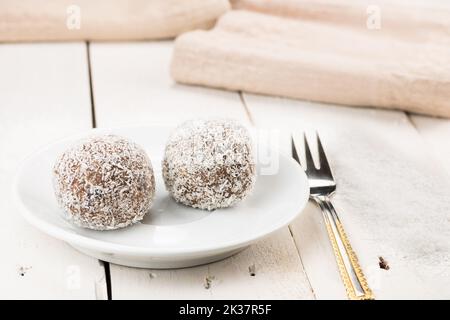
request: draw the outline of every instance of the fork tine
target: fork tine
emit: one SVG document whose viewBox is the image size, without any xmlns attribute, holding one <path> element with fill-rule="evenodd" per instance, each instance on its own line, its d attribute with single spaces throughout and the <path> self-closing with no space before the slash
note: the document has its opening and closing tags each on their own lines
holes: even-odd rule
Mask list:
<svg viewBox="0 0 450 320">
<path fill-rule="evenodd" d="M 292 155 L 295 160 L 301 165 L 301 162 L 298 154 L 297 149 L 295 145 L 294 137 L 295 136 L 291 135 L 291 141 Z"/>
<path fill-rule="evenodd" d="M 333 177 L 332 172 L 330 167 L 325 153 L 320 139 L 319 135 L 316 130 L 317 143 L 319 156 L 320 169 L 319 169 L 321 173 L 328 176 L 332 178 Z"/>
<path fill-rule="evenodd" d="M 306 169 L 309 171 L 314 171 L 316 167 L 315 166 L 312 156 L 311 152 L 306 136 L 305 132 L 303 135 L 304 139 L 304 146 L 306 165 Z"/>
</svg>

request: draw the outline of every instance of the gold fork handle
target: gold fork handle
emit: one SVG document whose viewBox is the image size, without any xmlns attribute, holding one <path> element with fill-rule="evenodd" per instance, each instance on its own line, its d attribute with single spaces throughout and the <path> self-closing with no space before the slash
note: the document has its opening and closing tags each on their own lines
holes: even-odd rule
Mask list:
<svg viewBox="0 0 450 320">
<path fill-rule="evenodd" d="M 344 284 L 348 298 L 352 300 L 362 300 L 375 299 L 372 292 L 368 285 L 355 253 L 346 235 L 345 231 L 335 210 L 328 196 L 312 196 L 321 209 L 325 223 L 329 238 L 331 242 L 340 274 Z"/>
</svg>

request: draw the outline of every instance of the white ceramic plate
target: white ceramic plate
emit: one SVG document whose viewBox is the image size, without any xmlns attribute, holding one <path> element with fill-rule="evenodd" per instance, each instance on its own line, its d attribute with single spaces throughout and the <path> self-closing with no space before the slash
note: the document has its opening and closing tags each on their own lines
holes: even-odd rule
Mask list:
<svg viewBox="0 0 450 320">
<path fill-rule="evenodd" d="M 24 216 L 30 223 L 47 234 L 67 242 L 80 251 L 102 260 L 127 266 L 153 268 L 175 268 L 192 266 L 212 262 L 229 256 L 245 248 L 252 243 L 289 224 L 303 209 L 307 201 L 309 192 L 306 176 L 298 164 L 289 157 L 279 155 L 279 169 L 272 175 L 259 175 L 252 195 L 233 207 L 209 212 L 184 206 L 176 203 L 165 191 L 160 168 L 165 143 L 172 128 L 158 126 L 146 127 L 107 129 L 95 129 L 82 135 L 66 139 L 42 149 L 26 159 L 18 173 L 14 187 L 15 200 Z M 127 137 L 142 146 L 150 156 L 156 174 L 156 198 L 153 206 L 142 222 L 127 228 L 113 231 L 95 231 L 76 227 L 63 219 L 52 189 L 52 168 L 57 155 L 71 145 L 74 141 L 93 133 L 99 134 L 112 133 Z"/>
</svg>

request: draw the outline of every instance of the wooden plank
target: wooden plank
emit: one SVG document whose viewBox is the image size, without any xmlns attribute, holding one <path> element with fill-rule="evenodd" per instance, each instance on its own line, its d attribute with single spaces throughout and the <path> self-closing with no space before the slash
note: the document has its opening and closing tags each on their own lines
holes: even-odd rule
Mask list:
<svg viewBox="0 0 450 320">
<path fill-rule="evenodd" d="M 4 195 L 0 203 L 0 213 L 2 221 L 0 225 L 0 249 L 2 253 L 2 262 L 0 266 L 0 298 L 7 299 L 73 299 L 104 299 L 106 290 L 104 271 L 98 260 L 86 256 L 77 252 L 64 243 L 47 236 L 26 223 L 22 218 L 10 200 L 11 185 L 16 168 L 21 159 L 41 145 L 47 143 L 91 126 L 88 72 L 85 43 L 73 43 L 71 44 L 38 44 L 0 45 L 0 177 L 0 194 Z"/>
<path fill-rule="evenodd" d="M 415 115 L 410 115 L 410 118 L 413 124 L 419 132 L 428 145 L 431 151 L 431 155 L 448 174 L 450 174 L 450 143 L 449 145 L 450 137 L 450 119 L 437 118 Z"/>
<path fill-rule="evenodd" d="M 450 298 L 450 232 L 448 226 L 448 214 L 450 206 L 449 194 L 450 188 L 448 179 L 442 179 L 442 172 L 429 157 L 425 144 L 404 113 L 374 109 L 352 108 L 244 94 L 244 100 L 256 126 L 280 129 L 282 149 L 289 153 L 289 135 L 292 130 L 319 130 L 337 180 L 338 188 L 333 200 L 371 286 L 377 298 L 383 299 L 398 298 Z M 291 227 L 306 271 L 317 298 L 343 298 L 344 294 L 331 250 L 319 212 L 312 205 Z M 387 261 L 390 270 L 379 269 L 379 256 Z"/>
<path fill-rule="evenodd" d="M 101 127 L 125 125 L 147 125 L 153 123 L 175 124 L 187 119 L 199 117 L 221 117 L 234 118 L 244 122 L 249 122 L 238 93 L 175 85 L 168 74 L 172 47 L 172 42 L 157 42 L 155 43 L 138 43 L 116 44 L 92 43 L 91 48 L 91 56 L 97 125 Z M 177 299 L 211 299 L 278 298 L 289 299 L 312 298 L 313 296 L 294 243 L 287 228 L 231 258 L 209 265 L 177 270 L 143 270 L 111 265 L 112 295 L 114 299 L 162 299 L 166 298 Z M 256 275 L 252 276 L 248 269 L 255 270 Z"/>
<path fill-rule="evenodd" d="M 112 293 L 113 299 L 311 299 L 313 296 L 291 236 L 287 228 L 286 228 L 272 236 L 259 242 L 248 249 L 230 258 L 208 265 L 184 269 L 166 270 L 156 270 L 134 269 L 115 265 L 111 265 Z"/>
<path fill-rule="evenodd" d="M 215 116 L 242 119 L 246 119 L 245 111 L 239 104 L 239 98 L 237 94 L 222 91 L 191 87 L 175 84 L 170 77 L 169 70 L 171 54 L 171 42 L 157 42 L 153 43 L 130 43 L 124 44 L 92 43 L 91 48 L 91 54 L 95 108 L 98 127 L 137 125 L 146 125 L 150 123 L 167 124 L 176 124 L 181 121 L 200 116 L 207 117 Z"/>
</svg>

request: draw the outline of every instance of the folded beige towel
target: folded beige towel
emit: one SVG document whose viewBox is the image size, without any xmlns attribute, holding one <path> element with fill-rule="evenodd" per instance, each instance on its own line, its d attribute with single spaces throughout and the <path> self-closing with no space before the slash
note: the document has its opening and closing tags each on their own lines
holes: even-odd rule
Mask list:
<svg viewBox="0 0 450 320">
<path fill-rule="evenodd" d="M 444 43 L 419 43 L 415 41 L 394 41 L 391 37 L 347 27 L 301 21 L 245 11 L 230 11 L 223 16 L 212 31 L 196 31 L 183 34 L 176 41 L 171 70 L 173 77 L 177 82 L 264 94 L 356 106 L 370 106 L 399 109 L 438 116 L 450 117 L 450 47 Z"/>
<path fill-rule="evenodd" d="M 0 0 L 0 42 L 9 41 L 42 41 L 65 40 L 134 40 L 170 38 L 188 30 L 213 27 L 217 17 L 229 9 L 228 0 L 75 0 Z"/>
<path fill-rule="evenodd" d="M 361 30 L 374 30 L 385 35 L 400 35 L 406 38 L 421 40 L 437 37 L 450 37 L 450 2 L 446 0 L 231 0 L 233 8 L 249 10 L 270 14 L 305 20 L 351 26 Z"/>
</svg>

